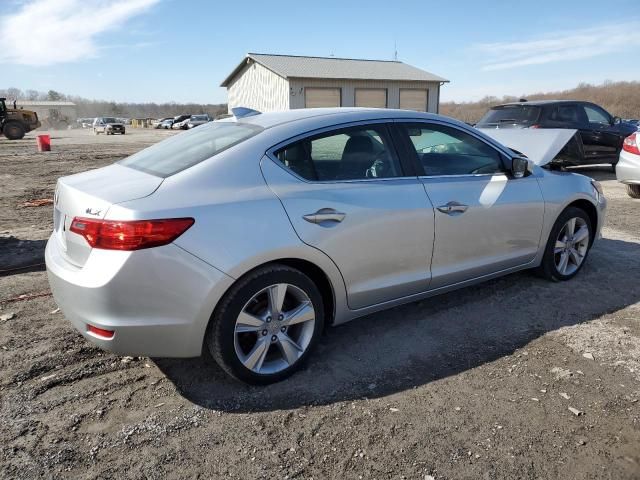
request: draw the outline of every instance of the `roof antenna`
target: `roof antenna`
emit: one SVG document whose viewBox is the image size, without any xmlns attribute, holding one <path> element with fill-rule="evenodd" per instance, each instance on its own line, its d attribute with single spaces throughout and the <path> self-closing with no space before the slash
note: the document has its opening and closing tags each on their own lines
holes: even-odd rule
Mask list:
<svg viewBox="0 0 640 480">
<path fill-rule="evenodd" d="M 398 61 L 397 41 L 394 38 L 394 61 Z"/>
</svg>

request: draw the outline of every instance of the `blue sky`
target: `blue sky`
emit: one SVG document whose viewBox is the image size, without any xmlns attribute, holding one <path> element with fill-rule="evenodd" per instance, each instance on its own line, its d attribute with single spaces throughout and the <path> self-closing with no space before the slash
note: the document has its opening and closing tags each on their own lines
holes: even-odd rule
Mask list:
<svg viewBox="0 0 640 480">
<path fill-rule="evenodd" d="M 442 91 L 442 100 L 475 100 L 487 95 L 515 95 L 571 88 L 581 82 L 600 83 L 606 80 L 640 80 L 640 64 L 637 60 L 640 41 L 640 11 L 637 0 L 597 1 L 464 1 L 309 1 L 117 0 L 0 0 L 0 68 L 0 88 L 12 87 L 45 91 L 51 89 L 91 98 L 121 101 L 157 101 L 217 103 L 226 102 L 226 92 L 218 85 L 248 52 L 386 59 L 392 59 L 396 43 L 399 60 L 452 80 Z"/>
</svg>

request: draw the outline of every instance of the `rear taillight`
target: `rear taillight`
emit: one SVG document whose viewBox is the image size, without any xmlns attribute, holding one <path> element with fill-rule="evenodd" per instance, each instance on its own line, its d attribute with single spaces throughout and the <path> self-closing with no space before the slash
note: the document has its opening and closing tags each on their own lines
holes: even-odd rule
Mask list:
<svg viewBox="0 0 640 480">
<path fill-rule="evenodd" d="M 529 126 L 529 128 L 533 128 L 536 129 L 540 128 L 540 125 L 536 124 L 533 124 Z"/>
<path fill-rule="evenodd" d="M 92 248 L 129 251 L 155 247 L 171 243 L 193 225 L 194 219 L 190 218 L 125 221 L 99 220 L 79 217 L 74 217 L 70 227 L 70 231 L 83 236 Z"/>
<path fill-rule="evenodd" d="M 633 154 L 640 155 L 640 148 L 638 144 L 637 134 L 634 133 L 624 139 L 623 146 L 623 150 Z"/>
</svg>

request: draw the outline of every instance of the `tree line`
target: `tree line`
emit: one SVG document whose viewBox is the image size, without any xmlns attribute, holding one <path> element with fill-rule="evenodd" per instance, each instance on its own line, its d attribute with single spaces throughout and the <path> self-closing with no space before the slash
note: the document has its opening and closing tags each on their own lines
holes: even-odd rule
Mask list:
<svg viewBox="0 0 640 480">
<path fill-rule="evenodd" d="M 605 81 L 602 85 L 593 85 L 586 83 L 580 83 L 575 89 L 545 93 L 537 93 L 518 97 L 508 96 L 500 97 L 488 96 L 476 102 L 443 102 L 440 106 L 440 113 L 470 123 L 475 123 L 493 106 L 505 103 L 517 101 L 522 98 L 529 100 L 572 100 L 589 101 L 599 105 L 615 116 L 636 119 L 640 118 L 640 82 L 636 81 L 622 82 Z"/>
<path fill-rule="evenodd" d="M 109 116 L 131 118 L 156 118 L 171 117 L 184 114 L 208 114 L 214 118 L 219 115 L 227 113 L 227 104 L 219 104 L 177 103 L 173 102 L 159 103 L 136 103 L 86 99 L 80 96 L 68 95 L 52 90 L 45 92 L 33 90 L 23 90 L 14 87 L 4 89 L 0 88 L 0 97 L 5 97 L 10 104 L 13 100 L 32 101 L 70 101 L 75 103 L 78 118 L 90 118 L 98 116 Z"/>
<path fill-rule="evenodd" d="M 640 81 L 622 82 L 606 81 L 598 86 L 582 82 L 575 89 L 545 93 L 537 93 L 520 97 L 506 96 L 501 97 L 489 96 L 475 102 L 442 102 L 439 113 L 470 123 L 476 123 L 492 106 L 525 98 L 529 100 L 566 99 L 590 101 L 601 106 L 614 115 L 624 118 L 640 118 Z M 155 118 L 170 117 L 183 114 L 208 114 L 213 117 L 227 113 L 227 104 L 181 104 L 172 102 L 162 103 L 134 103 L 93 100 L 65 94 L 52 90 L 41 92 L 34 90 L 21 90 L 17 88 L 0 89 L 0 97 L 5 97 L 9 100 L 32 100 L 70 101 L 75 102 L 78 118 L 89 118 L 103 115 L 108 116 L 135 118 Z"/>
</svg>

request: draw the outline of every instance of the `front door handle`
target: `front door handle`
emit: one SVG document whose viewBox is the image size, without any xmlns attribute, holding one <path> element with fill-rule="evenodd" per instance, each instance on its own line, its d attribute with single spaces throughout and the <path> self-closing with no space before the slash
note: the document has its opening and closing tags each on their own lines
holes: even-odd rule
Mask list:
<svg viewBox="0 0 640 480">
<path fill-rule="evenodd" d="M 303 216 L 303 219 L 310 223 L 319 224 L 325 222 L 342 222 L 347 215 L 330 208 L 323 208 L 312 214 L 307 214 Z"/>
<path fill-rule="evenodd" d="M 455 201 L 451 201 L 444 205 L 438 206 L 437 209 L 441 212 L 450 215 L 459 215 L 463 213 L 468 209 L 468 205 L 465 205 Z"/>
</svg>

